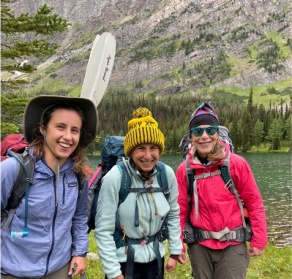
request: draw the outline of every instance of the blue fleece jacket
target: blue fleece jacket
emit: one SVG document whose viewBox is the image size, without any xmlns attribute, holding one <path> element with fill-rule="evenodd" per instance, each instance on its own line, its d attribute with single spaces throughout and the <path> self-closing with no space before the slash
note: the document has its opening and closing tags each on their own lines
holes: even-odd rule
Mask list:
<svg viewBox="0 0 292 279">
<path fill-rule="evenodd" d="M 86 213 L 87 197 L 88 190 L 87 183 L 84 184 L 82 194 L 78 196 L 79 190 L 77 177 L 73 170 L 73 161 L 69 158 L 60 171 L 58 181 L 56 181 L 56 176 L 52 170 L 41 160 L 36 162 L 34 175 L 35 183 L 29 187 L 28 202 L 28 227 L 29 235 L 23 238 L 21 237 L 11 238 L 11 231 L 22 231 L 24 227 L 25 209 L 25 198 L 23 198 L 18 208 L 10 225 L 6 231 L 1 230 L 1 273 L 13 275 L 19 277 L 39 278 L 56 271 L 65 266 L 70 260 L 72 256 L 86 255 L 88 248 L 87 221 Z M 13 186 L 18 174 L 19 163 L 13 158 L 9 158 L 1 162 L 1 209 L 5 208 Z"/>
</svg>

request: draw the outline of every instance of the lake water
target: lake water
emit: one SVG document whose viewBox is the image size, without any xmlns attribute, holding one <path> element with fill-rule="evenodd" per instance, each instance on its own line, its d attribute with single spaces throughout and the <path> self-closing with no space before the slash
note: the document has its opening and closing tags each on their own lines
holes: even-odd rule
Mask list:
<svg viewBox="0 0 292 279">
<path fill-rule="evenodd" d="M 274 241 L 277 246 L 292 245 L 292 215 L 291 211 L 292 207 L 291 202 L 291 192 L 292 188 L 291 183 L 291 153 L 257 153 L 251 154 L 247 153 L 242 155 L 249 163 L 253 171 L 260 190 L 263 197 L 267 218 L 269 239 Z M 169 165 L 175 170 L 182 160 L 182 155 L 163 155 L 161 159 L 163 162 Z M 100 157 L 95 157 L 91 156 L 89 157 L 91 168 L 96 168 L 101 159 Z"/>
</svg>

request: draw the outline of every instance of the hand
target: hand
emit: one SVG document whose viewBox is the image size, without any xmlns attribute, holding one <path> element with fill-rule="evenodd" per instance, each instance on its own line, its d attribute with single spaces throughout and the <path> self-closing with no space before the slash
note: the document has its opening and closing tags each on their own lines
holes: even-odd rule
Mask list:
<svg viewBox="0 0 292 279">
<path fill-rule="evenodd" d="M 181 253 L 178 257 L 178 261 L 180 264 L 184 264 L 188 262 L 188 258 L 186 257 L 184 253 L 182 255 Z"/>
<path fill-rule="evenodd" d="M 115 279 L 124 279 L 124 278 L 123 274 L 120 274 L 120 275 L 114 278 Z"/>
<path fill-rule="evenodd" d="M 84 257 L 76 256 L 74 257 L 72 257 L 69 270 L 68 275 L 72 275 L 70 276 L 74 277 L 79 274 L 84 274 L 84 273 L 86 269 L 86 261 Z"/>
<path fill-rule="evenodd" d="M 176 269 L 177 265 L 177 260 L 173 259 L 174 258 L 169 257 L 167 263 L 165 267 L 166 271 L 170 272 Z"/>
<path fill-rule="evenodd" d="M 252 256 L 259 256 L 263 254 L 265 250 L 266 249 L 262 249 L 254 247 L 250 247 L 249 250 L 249 255 Z"/>
</svg>

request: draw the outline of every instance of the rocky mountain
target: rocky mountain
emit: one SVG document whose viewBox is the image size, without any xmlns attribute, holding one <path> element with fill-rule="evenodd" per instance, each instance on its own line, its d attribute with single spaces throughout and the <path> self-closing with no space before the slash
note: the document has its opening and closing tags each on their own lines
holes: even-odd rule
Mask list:
<svg viewBox="0 0 292 279">
<path fill-rule="evenodd" d="M 36 12 L 38 8 L 44 4 L 54 7 L 54 12 L 66 18 L 71 24 L 66 32 L 54 36 L 53 41 L 61 45 L 56 55 L 45 61 L 38 61 L 38 71 L 31 79 L 30 87 L 40 88 L 47 87 L 49 82 L 56 81 L 63 83 L 71 90 L 81 87 L 92 43 L 96 34 L 100 34 L 105 31 L 111 32 L 116 38 L 117 50 L 114 67 L 109 85 L 110 90 L 120 89 L 157 94 L 174 94 L 188 92 L 195 92 L 206 87 L 233 86 L 243 90 L 255 85 L 262 86 L 277 84 L 282 81 L 286 84 L 291 81 L 292 65 L 291 19 L 292 5 L 288 0 L 173 0 L 56 0 L 17 0 L 12 7 L 16 14 L 27 12 Z M 291 84 L 288 91 L 291 95 Z"/>
</svg>

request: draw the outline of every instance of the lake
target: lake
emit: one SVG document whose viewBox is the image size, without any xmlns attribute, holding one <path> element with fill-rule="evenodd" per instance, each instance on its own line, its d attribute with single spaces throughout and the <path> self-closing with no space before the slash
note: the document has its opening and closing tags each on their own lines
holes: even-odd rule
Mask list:
<svg viewBox="0 0 292 279">
<path fill-rule="evenodd" d="M 286 245 L 292 245 L 292 235 L 291 192 L 292 188 L 291 183 L 291 153 L 255 153 L 251 154 L 249 153 L 241 154 L 249 163 L 253 171 L 264 201 L 266 211 L 268 227 L 268 232 L 269 240 L 273 240 L 276 245 L 280 247 Z M 160 160 L 169 165 L 175 170 L 182 160 L 182 155 L 163 155 Z M 100 157 L 89 156 L 90 165 L 93 169 L 96 168 L 101 159 Z"/>
</svg>

